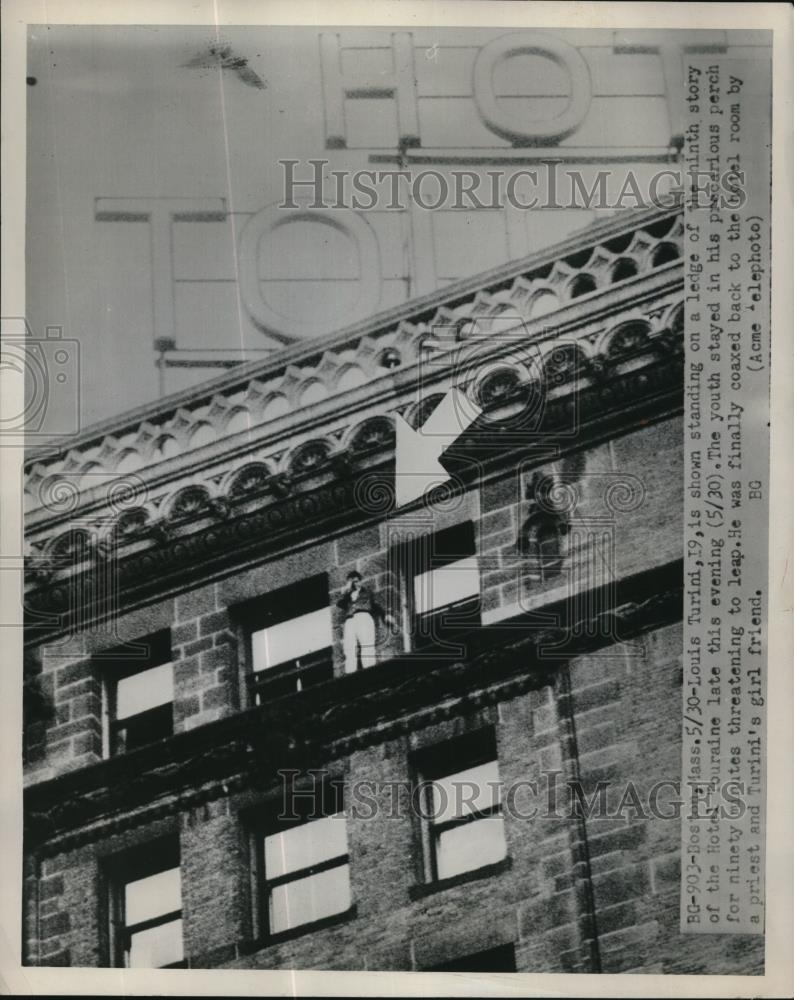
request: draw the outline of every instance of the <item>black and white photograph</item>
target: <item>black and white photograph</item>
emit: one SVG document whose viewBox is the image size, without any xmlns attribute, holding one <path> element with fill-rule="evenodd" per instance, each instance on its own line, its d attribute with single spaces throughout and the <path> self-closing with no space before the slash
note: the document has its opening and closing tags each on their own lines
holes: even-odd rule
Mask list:
<svg viewBox="0 0 794 1000">
<path fill-rule="evenodd" d="M 3 630 L 9 723 L 3 869 L 15 883 L 1 978 L 19 992 L 182 992 L 294 995 L 598 995 L 598 975 L 617 985 L 611 995 L 788 996 L 792 973 L 769 959 L 791 905 L 791 838 L 766 842 L 791 794 L 778 711 L 791 704 L 790 655 L 771 635 L 790 599 L 790 504 L 769 501 L 775 475 L 772 375 L 791 369 L 791 329 L 773 330 L 773 287 L 791 268 L 771 250 L 779 234 L 771 183 L 788 185 L 772 147 L 791 140 L 791 113 L 778 113 L 778 59 L 792 32 L 788 5 L 712 4 L 712 15 L 687 21 L 686 4 L 391 3 L 371 6 L 171 3 L 147 16 L 101 4 L 10 4 L 3 59 L 17 86 L 11 117 L 23 150 L 3 151 L 21 189 L 3 213 L 22 229 L 2 268 L 16 280 L 2 307 L 2 460 L 20 480 L 2 535 Z"/>
</svg>

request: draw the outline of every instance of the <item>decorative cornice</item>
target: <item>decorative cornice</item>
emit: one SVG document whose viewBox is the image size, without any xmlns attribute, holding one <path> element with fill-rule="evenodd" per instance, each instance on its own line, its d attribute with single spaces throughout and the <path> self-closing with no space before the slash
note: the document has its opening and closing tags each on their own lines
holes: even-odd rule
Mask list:
<svg viewBox="0 0 794 1000">
<path fill-rule="evenodd" d="M 277 780 L 277 768 L 316 766 L 455 714 L 476 709 L 552 682 L 559 665 L 576 656 L 629 640 L 645 631 L 680 620 L 684 569 L 679 560 L 589 593 L 585 602 L 563 602 L 543 608 L 543 628 L 533 623 L 531 612 L 502 625 L 472 631 L 464 636 L 468 653 L 464 660 L 439 662 L 405 656 L 352 675 L 342 677 L 174 737 L 168 740 L 29 787 L 25 793 L 26 838 L 28 846 L 52 854 L 129 826 L 150 821 L 169 812 L 244 789 L 268 787 Z M 602 609 L 582 620 L 574 616 L 580 608 Z M 549 614 L 557 617 L 557 626 L 548 627 Z"/>
<path fill-rule="evenodd" d="M 125 412 L 87 428 L 62 450 L 48 444 L 30 452 L 30 461 L 57 453 L 63 456 L 72 445 L 80 448 L 109 436 L 118 438 L 127 430 L 140 428 L 147 419 L 162 424 L 163 418 L 175 416 L 180 407 L 211 403 L 215 395 L 246 387 L 254 377 L 267 378 L 275 374 L 285 374 L 291 365 L 303 364 L 307 360 L 321 358 L 325 350 L 335 350 L 354 343 L 371 330 L 398 325 L 401 321 L 419 318 L 426 320 L 443 307 L 458 307 L 481 291 L 500 290 L 503 284 L 515 278 L 540 271 L 569 256 L 575 256 L 580 267 L 584 251 L 643 228 L 652 231 L 649 235 L 654 246 L 669 239 L 664 233 L 653 235 L 655 228 L 683 213 L 683 198 L 671 194 L 669 207 L 655 207 L 639 210 L 623 210 L 604 220 L 575 231 L 567 239 L 517 260 L 498 265 L 355 323 L 326 337 L 291 346 L 269 356 L 266 360 L 247 363 L 206 382 Z M 624 256 L 620 250 L 616 253 L 607 249 L 614 257 Z"/>
<path fill-rule="evenodd" d="M 121 600 L 126 611 L 162 595 L 183 590 L 185 579 L 207 580 L 316 537 L 382 520 L 394 510 L 393 448 L 388 421 L 363 441 L 360 451 L 352 447 L 342 456 L 324 453 L 290 476 L 273 476 L 260 462 L 237 470 L 223 496 L 211 497 L 205 487 L 193 486 L 180 491 L 157 519 L 142 507 L 122 511 L 97 543 L 84 528 L 72 528 L 60 535 L 40 559 L 29 558 L 26 606 L 34 614 L 25 635 L 28 642 L 40 642 L 118 612 Z M 453 478 L 443 495 L 467 489 L 521 457 L 533 454 L 542 433 L 545 448 L 556 446 L 563 452 L 571 448 L 571 427 L 575 427 L 576 447 L 635 426 L 639 415 L 648 420 L 681 409 L 681 337 L 664 332 L 653 338 L 630 339 L 605 347 L 603 365 L 592 371 L 584 360 L 566 356 L 556 360 L 564 377 L 554 397 L 549 400 L 535 434 L 526 439 L 511 433 L 511 417 L 521 423 L 528 386 L 517 385 L 498 395 L 494 404 L 444 456 Z M 108 573 L 113 573 L 113 587 L 108 587 Z"/>
<path fill-rule="evenodd" d="M 59 526 L 96 524 L 99 537 L 108 533 L 117 516 L 137 506 L 145 507 L 147 520 L 155 520 L 184 504 L 184 496 L 203 491 L 211 498 L 240 491 L 240 476 L 257 474 L 262 486 L 283 497 L 290 481 L 330 460 L 337 468 L 345 468 L 376 451 L 390 447 L 394 436 L 394 414 L 404 414 L 414 426 L 423 422 L 433 404 L 445 392 L 445 383 L 436 378 L 432 387 L 439 390 L 412 404 L 403 386 L 388 399 L 378 398 L 379 407 L 348 426 L 344 413 L 323 426 L 323 437 L 300 436 L 296 441 L 264 454 L 250 448 L 245 452 L 222 452 L 209 466 L 192 465 L 188 474 L 173 478 L 158 489 L 155 482 L 148 483 L 138 474 L 106 475 L 104 492 L 93 504 L 80 494 L 78 479 L 59 472 L 41 483 L 46 509 L 28 516 L 28 537 L 35 550 L 42 553 L 42 543 L 51 544 Z M 514 392 L 571 393 L 590 383 L 616 376 L 621 362 L 646 354 L 662 356 L 679 342 L 683 329 L 677 283 L 659 287 L 655 281 L 642 302 L 634 295 L 627 302 L 611 303 L 612 322 L 605 326 L 589 314 L 576 333 L 561 330 L 561 335 L 540 344 L 527 344 L 512 334 L 494 338 L 484 349 L 464 358 L 466 371 L 454 363 L 442 374 L 467 390 L 484 410 L 493 410 Z"/>
<path fill-rule="evenodd" d="M 558 246 L 458 283 L 323 339 L 292 348 L 267 361 L 243 366 L 226 376 L 89 429 L 72 440 L 67 448 L 33 451 L 27 463 L 26 500 L 32 532 L 70 513 L 105 505 L 112 478 L 153 485 L 174 480 L 196 466 L 210 470 L 219 455 L 249 451 L 254 440 L 276 446 L 313 426 L 326 426 L 329 413 L 357 414 L 372 400 L 394 400 L 392 412 L 404 410 L 421 376 L 421 361 L 428 358 L 428 335 L 439 327 L 455 330 L 455 345 L 491 339 L 495 324 L 515 316 L 531 340 L 554 341 L 549 329 L 571 326 L 571 319 L 596 312 L 606 300 L 627 303 L 657 276 L 680 271 L 682 221 L 679 208 L 625 214 L 581 232 Z M 281 446 L 282 455 L 267 458 L 283 472 L 295 457 Z M 353 435 L 359 425 L 354 418 L 345 432 Z M 583 345 L 583 350 L 595 356 L 595 345 Z M 381 364 L 388 351 L 388 365 Z"/>
</svg>

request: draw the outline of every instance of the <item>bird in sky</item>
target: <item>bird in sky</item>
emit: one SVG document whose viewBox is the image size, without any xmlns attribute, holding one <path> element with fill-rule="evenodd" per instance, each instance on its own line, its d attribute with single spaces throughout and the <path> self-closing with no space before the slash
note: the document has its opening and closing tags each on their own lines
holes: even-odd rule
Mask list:
<svg viewBox="0 0 794 1000">
<path fill-rule="evenodd" d="M 247 59 L 232 54 L 231 45 L 227 44 L 214 43 L 209 45 L 207 51 L 200 53 L 182 66 L 186 68 L 219 69 L 233 71 L 242 82 L 249 86 L 262 90 L 266 89 L 267 83 L 254 71 L 249 67 Z"/>
</svg>

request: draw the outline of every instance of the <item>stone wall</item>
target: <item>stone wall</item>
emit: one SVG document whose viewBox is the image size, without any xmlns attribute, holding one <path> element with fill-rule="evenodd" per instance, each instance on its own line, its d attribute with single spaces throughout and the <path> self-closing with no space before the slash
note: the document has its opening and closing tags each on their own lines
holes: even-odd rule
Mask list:
<svg viewBox="0 0 794 1000">
<path fill-rule="evenodd" d="M 615 812 L 630 783 L 645 804 L 657 783 L 680 779 L 681 627 L 673 624 L 624 643 L 618 635 L 598 652 L 567 661 L 550 650 L 556 680 L 480 711 L 420 728 L 409 723 L 402 737 L 358 750 L 341 762 L 349 789 L 354 781 L 409 783 L 411 751 L 480 726 L 494 727 L 504 787 L 520 789 L 504 818 L 509 861 L 485 876 L 429 892 L 418 889 L 416 826 L 405 807 L 392 816 L 382 800 L 374 818 L 351 818 L 348 825 L 354 910 L 343 922 L 262 948 L 255 940 L 250 817 L 266 792 L 235 793 L 189 811 L 173 801 L 170 820 L 142 825 L 127 837 L 106 837 L 67 853 L 28 859 L 26 873 L 26 959 L 30 964 L 92 966 L 108 962 L 106 860 L 161 831 L 163 822 L 180 838 L 185 949 L 193 967 L 407 970 L 427 968 L 498 944 L 513 943 L 520 971 L 634 971 L 759 973 L 763 967 L 763 939 L 678 934 L 679 819 Z M 568 593 L 680 559 L 681 526 L 680 421 L 669 419 L 544 466 L 526 465 L 428 516 L 404 514 L 284 556 L 122 616 L 106 635 L 91 634 L 54 650 L 40 650 L 43 689 L 53 697 L 55 713 L 29 755 L 28 782 L 35 782 L 102 759 L 102 681 L 95 653 L 169 627 L 175 671 L 175 732 L 202 727 L 247 707 L 245 640 L 237 609 L 242 602 L 326 570 L 331 601 L 337 600 L 349 570 L 357 568 L 399 621 L 403 606 L 396 552 L 405 537 L 472 520 L 481 570 L 483 622 L 487 625 L 539 608 Z M 531 573 L 515 542 L 534 508 L 530 484 L 535 473 L 549 477 L 567 524 L 563 562 L 549 575 Z M 526 781 L 543 788 L 550 773 L 578 782 L 589 797 L 606 781 L 611 817 L 543 816 L 544 795 L 528 792 Z M 380 629 L 379 661 L 403 652 L 403 621 L 397 635 Z M 342 674 L 341 614 L 335 611 L 334 670 Z"/>
</svg>

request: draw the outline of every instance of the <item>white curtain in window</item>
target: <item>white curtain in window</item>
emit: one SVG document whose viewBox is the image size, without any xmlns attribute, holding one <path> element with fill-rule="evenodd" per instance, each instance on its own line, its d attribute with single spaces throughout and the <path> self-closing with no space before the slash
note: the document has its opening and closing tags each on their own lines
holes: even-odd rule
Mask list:
<svg viewBox="0 0 794 1000">
<path fill-rule="evenodd" d="M 327 606 L 252 633 L 253 670 L 257 671 L 282 664 L 325 648 L 332 644 L 331 609 Z"/>
<path fill-rule="evenodd" d="M 125 890 L 125 921 L 127 926 L 135 925 L 173 911 L 181 910 L 181 870 L 177 867 L 150 876 L 127 883 Z"/>
<path fill-rule="evenodd" d="M 342 865 L 308 877 L 296 880 L 274 888 L 270 897 L 270 930 L 275 933 L 345 911 L 350 908 L 351 900 L 348 865 Z"/>
<path fill-rule="evenodd" d="M 306 875 L 272 888 L 269 897 L 269 923 L 271 932 L 275 933 L 348 910 L 351 904 L 349 866 L 345 863 L 317 873 Z M 281 833 L 266 836 L 264 846 L 266 879 L 276 879 L 346 855 L 348 850 L 345 814 L 339 814 L 295 826 Z"/>
<path fill-rule="evenodd" d="M 173 667 L 171 663 L 165 663 L 133 674 L 118 681 L 116 689 L 116 719 L 121 720 L 162 705 L 171 703 L 174 697 L 173 678 Z"/>
<path fill-rule="evenodd" d="M 495 815 L 490 817 L 476 820 L 447 830 L 439 836 L 436 849 L 436 859 L 439 879 L 443 879 L 501 861 L 507 854 L 502 815 Z"/>
<path fill-rule="evenodd" d="M 432 815 L 434 822 L 441 823 L 492 807 L 500 802 L 500 791 L 498 761 L 491 761 L 432 781 L 433 803 Z"/>
<path fill-rule="evenodd" d="M 164 915 L 181 910 L 181 870 L 178 866 L 128 883 L 125 887 L 124 910 L 125 925 L 129 928 Z M 184 956 L 181 916 L 173 920 L 132 933 L 127 960 L 129 966 L 135 968 L 158 968 L 181 961 Z"/>
<path fill-rule="evenodd" d="M 347 853 L 347 836 L 345 815 L 338 814 L 295 826 L 281 833 L 265 837 L 265 862 L 267 879 L 274 879 L 287 874 L 331 859 Z"/>
<path fill-rule="evenodd" d="M 480 591 L 480 580 L 477 556 L 471 556 L 457 561 L 446 566 L 418 574 L 414 578 L 414 599 L 416 613 L 421 614 L 437 610 L 478 595 Z"/>
<path fill-rule="evenodd" d="M 131 968 L 159 968 L 179 962 L 184 958 L 182 923 L 181 918 L 164 924 L 135 933 L 131 938 L 128 962 Z"/>
</svg>

